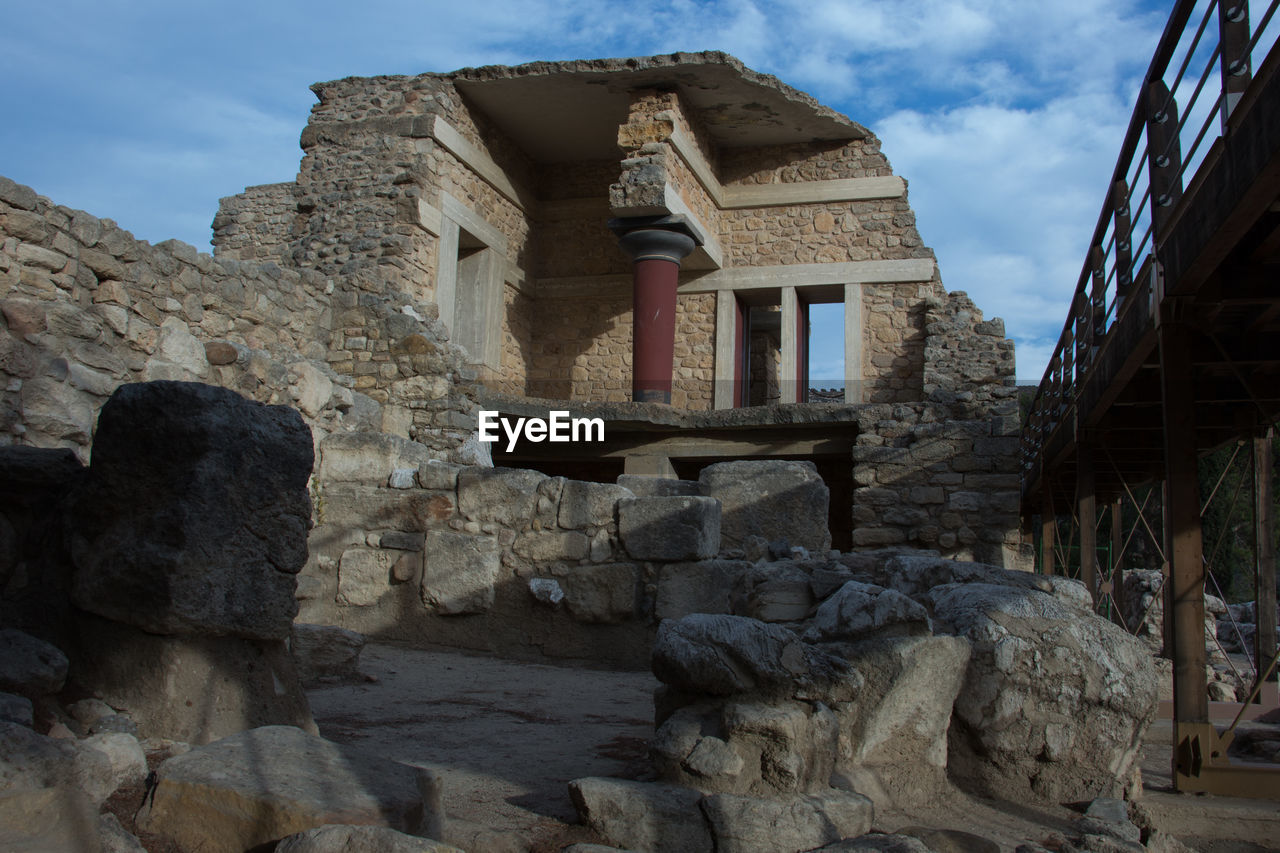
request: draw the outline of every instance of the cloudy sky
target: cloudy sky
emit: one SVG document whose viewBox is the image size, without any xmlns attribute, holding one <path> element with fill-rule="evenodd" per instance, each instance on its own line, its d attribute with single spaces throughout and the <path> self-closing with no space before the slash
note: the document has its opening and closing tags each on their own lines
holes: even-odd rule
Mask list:
<svg viewBox="0 0 1280 853">
<path fill-rule="evenodd" d="M 353 75 L 410 74 L 488 64 L 720 49 L 811 94 L 875 131 L 896 173 L 907 178 L 923 241 L 936 250 L 946 287 L 969 292 L 988 317 L 1001 316 L 1018 347 L 1018 378 L 1037 381 L 1060 331 L 1138 87 L 1172 3 L 1107 0 L 685 0 L 640 3 L 611 0 L 414 0 L 351 2 L 274 0 L 203 2 L 164 0 L 63 0 L 57 3 L 9 4 L 0 34 L 0 173 L 66 205 L 111 218 L 152 243 L 175 236 L 207 251 L 217 200 L 249 185 L 294 179 L 301 158 L 297 140 L 314 102 L 309 84 Z M 814 341 L 814 380 L 839 376 L 838 348 Z"/>
</svg>

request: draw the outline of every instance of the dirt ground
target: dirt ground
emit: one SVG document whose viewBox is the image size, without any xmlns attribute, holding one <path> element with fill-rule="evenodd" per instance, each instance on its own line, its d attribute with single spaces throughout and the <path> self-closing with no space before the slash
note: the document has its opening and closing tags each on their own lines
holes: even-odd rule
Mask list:
<svg viewBox="0 0 1280 853">
<path fill-rule="evenodd" d="M 563 844 L 594 839 L 576 821 L 566 782 L 584 776 L 647 778 L 646 740 L 652 733 L 652 692 L 659 682 L 649 673 L 604 671 L 513 662 L 443 650 L 428 651 L 369 644 L 361 656 L 361 670 L 375 680 L 321 687 L 307 692 L 322 735 L 338 742 L 360 744 L 392 760 L 438 769 L 443 774 L 447 815 L 526 837 L 538 851 L 555 851 Z M 1179 821 L 1172 829 L 1199 849 L 1219 853 L 1243 853 L 1280 848 L 1280 811 L 1273 802 L 1190 797 L 1163 792 L 1169 781 L 1168 728 L 1157 723 L 1144 756 L 1145 802 L 1158 820 Z M 877 814 L 875 830 L 889 832 L 909 825 L 966 831 L 992 839 L 1008 852 L 1024 841 L 1046 842 L 1053 833 L 1070 834 L 1071 820 L 1079 815 L 1068 808 L 1032 807 L 978 800 L 958 793 L 926 810 Z"/>
</svg>

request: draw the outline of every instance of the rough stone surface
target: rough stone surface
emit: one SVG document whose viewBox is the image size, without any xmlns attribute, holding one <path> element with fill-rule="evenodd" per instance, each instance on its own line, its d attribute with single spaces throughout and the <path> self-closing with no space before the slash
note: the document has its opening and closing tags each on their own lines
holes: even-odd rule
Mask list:
<svg viewBox="0 0 1280 853">
<path fill-rule="evenodd" d="M 67 658 L 58 648 L 47 642 L 15 629 L 5 628 L 0 631 L 0 690 L 35 698 L 60 691 L 66 680 L 69 663 Z"/>
<path fill-rule="evenodd" d="M 102 851 L 96 805 L 75 787 L 42 787 L 0 793 L 0 849 L 25 853 L 98 853 Z"/>
<path fill-rule="evenodd" d="M 740 561 L 718 560 L 705 560 L 693 562 L 674 563 L 661 566 L 655 608 L 656 619 L 679 619 L 692 613 L 726 614 L 731 610 L 730 597 L 736 578 L 748 570 L 750 564 Z"/>
<path fill-rule="evenodd" d="M 426 563 L 421 589 L 422 601 L 442 614 L 449 615 L 484 612 L 494 605 L 495 585 L 501 568 L 499 547 L 496 538 L 441 531 L 430 531 L 426 543 Z M 500 471 L 510 469 L 490 469 Z"/>
<path fill-rule="evenodd" d="M 122 786 L 140 784 L 147 774 L 146 756 L 136 737 L 125 733 L 108 732 L 92 735 L 76 743 L 78 754 L 77 765 L 83 768 L 80 781 L 82 787 L 95 801 L 103 801 Z M 86 751 L 91 751 L 97 755 L 85 755 Z"/>
<path fill-rule="evenodd" d="M 786 799 L 763 799 L 731 794 L 714 794 L 705 798 L 700 805 L 711 825 L 718 853 L 788 853 L 813 849 L 844 838 L 862 835 L 870 830 L 874 811 L 871 801 L 856 793 L 832 790 L 818 795 L 801 795 Z"/>
<path fill-rule="evenodd" d="M 430 839 L 408 835 L 386 827 L 370 826 L 326 825 L 291 835 L 281 840 L 275 848 L 275 853 L 462 853 L 458 848 Z"/>
<path fill-rule="evenodd" d="M 524 528 L 531 519 L 537 504 L 539 485 L 547 479 L 546 475 L 528 469 L 467 467 L 462 469 L 458 476 L 458 505 L 460 513 L 474 520 L 494 522 L 519 530 Z"/>
<path fill-rule="evenodd" d="M 812 463 L 780 460 L 751 460 L 717 463 L 706 467 L 701 471 L 700 480 L 704 495 L 720 500 L 722 507 L 722 547 L 740 547 L 747 536 L 758 535 L 770 540 L 785 538 L 793 545 L 804 547 L 812 551 L 825 552 L 832 544 L 827 522 L 830 493 Z"/>
<path fill-rule="evenodd" d="M 0 722 L 15 723 L 28 727 L 33 726 L 33 707 L 31 702 L 27 697 L 6 693 L 0 693 Z"/>
<path fill-rule="evenodd" d="M 691 614 L 679 620 L 667 620 L 660 625 L 653 652 L 653 673 L 666 684 L 700 694 L 727 695 L 756 692 L 785 693 L 840 681 L 848 674 L 843 662 L 803 642 L 790 630 L 748 618 L 728 615 Z"/>
<path fill-rule="evenodd" d="M 609 843 L 617 847 L 657 853 L 709 853 L 714 849 L 709 829 L 698 807 L 702 795 L 699 791 L 678 787 L 597 777 L 590 777 L 569 782 L 569 793 L 582 821 Z"/>
<path fill-rule="evenodd" d="M 310 432 L 296 411 L 283 406 L 263 406 L 224 389 L 191 383 L 157 382 L 122 386 L 101 409 L 89 484 L 77 495 L 72 543 L 75 570 L 73 596 L 80 608 L 159 634 L 227 634 L 264 639 L 284 639 L 297 612 L 294 577 L 306 561 L 311 505 L 306 486 L 313 458 Z"/>
<path fill-rule="evenodd" d="M 657 477 L 625 474 L 618 477 L 617 485 L 626 489 L 637 497 L 703 496 L 702 486 L 698 481 L 669 479 Z"/>
<path fill-rule="evenodd" d="M 573 616 L 580 621 L 591 623 L 618 623 L 634 618 L 637 608 L 638 586 L 640 575 L 637 565 L 629 563 L 580 566 L 570 569 L 559 580 L 564 592 L 565 605 Z"/>
<path fill-rule="evenodd" d="M 327 483 L 349 483 L 385 486 L 393 472 L 402 469 L 417 468 L 432 458 L 427 447 L 407 439 L 383 433 L 356 432 L 332 434 L 321 441 L 316 476 Z"/>
<path fill-rule="evenodd" d="M 340 605 L 363 606 L 375 605 L 390 591 L 394 564 L 399 556 L 396 552 L 384 549 L 355 547 L 344 551 L 339 561 L 337 601 Z"/>
<path fill-rule="evenodd" d="M 959 693 L 970 654 L 969 644 L 962 638 L 940 636 L 872 638 L 845 649 L 845 655 L 864 680 L 856 701 L 835 708 L 841 725 L 841 746 L 837 766 L 856 789 L 876 800 L 903 807 L 925 803 L 943 787 L 948 760 L 947 740 L 954 702 Z"/>
<path fill-rule="evenodd" d="M 822 603 L 806 636 L 810 642 L 821 640 L 853 640 L 872 634 L 882 637 L 891 634 L 930 634 L 929 616 L 923 606 L 897 591 L 855 581 L 849 581 Z"/>
<path fill-rule="evenodd" d="M 102 853 L 147 853 L 138 838 L 123 828 L 114 814 L 105 813 L 99 816 L 98 823 L 99 836 L 102 847 Z"/>
<path fill-rule="evenodd" d="M 623 544 L 634 559 L 677 561 L 707 559 L 715 556 L 720 547 L 721 537 L 720 531 L 721 513 L 719 502 L 712 498 L 700 497 L 656 497 L 627 499 L 619 501 L 619 529 Z"/>
<path fill-rule="evenodd" d="M 831 843 L 818 849 L 824 853 L 936 853 L 918 838 L 900 834 L 889 834 L 874 832 Z"/>
<path fill-rule="evenodd" d="M 352 824 L 384 826 L 410 833 L 418 827 L 423 812 L 412 768 L 370 756 L 351 746 L 341 746 L 287 726 L 271 726 L 242 732 L 169 759 L 160 767 L 153 802 L 140 821 L 141 828 L 170 839 L 186 850 L 244 850 L 326 824 Z"/>
<path fill-rule="evenodd" d="M 358 676 L 359 655 L 365 644 L 365 637 L 360 633 L 339 627 L 294 622 L 290 648 L 300 680 L 310 682 L 320 678 L 354 678 Z"/>
<path fill-rule="evenodd" d="M 1038 590 L 972 583 L 937 587 L 929 593 L 936 621 L 947 623 L 972 643 L 973 652 L 956 705 L 950 740 L 949 774 L 972 791 L 1017 801 L 1064 802 L 1120 793 L 1142 738 L 1155 713 L 1158 695 L 1156 671 L 1147 647 L 1111 623 L 1084 613 Z"/>
<path fill-rule="evenodd" d="M 233 637 L 171 637 L 152 635 L 128 625 L 87 617 L 80 626 L 84 637 L 76 663 L 76 683 L 80 689 L 101 695 L 110 706 L 127 710 L 142 737 L 164 737 L 197 745 L 256 726 L 284 724 L 316 729 L 285 641 L 262 641 Z"/>
<path fill-rule="evenodd" d="M 567 529 L 574 530 L 604 526 L 615 522 L 618 501 L 624 498 L 635 497 L 631 491 L 619 485 L 568 480 L 561 496 L 558 520 L 560 526 Z"/>
</svg>

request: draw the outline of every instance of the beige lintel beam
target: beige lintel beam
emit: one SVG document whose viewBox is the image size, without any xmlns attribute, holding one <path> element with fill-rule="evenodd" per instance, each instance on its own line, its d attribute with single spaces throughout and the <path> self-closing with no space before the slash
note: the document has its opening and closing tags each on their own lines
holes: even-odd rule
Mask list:
<svg viewBox="0 0 1280 853">
<path fill-rule="evenodd" d="M 487 246 L 505 256 L 507 252 L 507 238 L 501 231 L 450 194 L 441 191 L 440 198 L 440 210 L 443 217 L 456 223 Z"/>
<path fill-rule="evenodd" d="M 906 185 L 902 178 L 895 176 L 755 185 L 737 185 L 724 188 L 722 208 L 731 209 L 899 198 L 905 195 Z"/>
<path fill-rule="evenodd" d="M 929 282 L 934 278 L 935 262 L 932 258 L 804 264 L 772 266 L 722 268 L 682 283 L 679 289 L 680 293 L 699 293 L 726 290 L 736 291 L 766 288 L 823 286 L 874 283 L 896 283 Z"/>
<path fill-rule="evenodd" d="M 432 136 L 445 148 L 500 193 L 524 212 L 531 212 L 536 206 L 536 200 L 532 193 L 521 187 L 511 180 L 503 169 L 485 152 L 465 138 L 451 125 L 441 117 L 436 116 L 432 128 Z"/>
<path fill-rule="evenodd" d="M 723 202 L 724 191 L 712 168 L 703 156 L 695 141 L 684 129 L 676 125 L 669 138 L 669 142 L 717 206 L 721 208 L 725 206 Z"/>
<path fill-rule="evenodd" d="M 439 208 L 432 205 L 424 199 L 419 199 L 417 207 L 418 211 L 418 220 L 417 224 L 433 236 L 440 237 L 443 230 L 442 213 Z"/>
<path fill-rule="evenodd" d="M 675 188 L 667 183 L 664 187 L 664 199 L 667 209 L 671 214 L 683 216 L 700 244 L 681 265 L 686 269 L 702 269 L 711 268 L 718 269 L 723 266 L 723 251 L 716 236 L 697 214 L 695 214 Z"/>
</svg>

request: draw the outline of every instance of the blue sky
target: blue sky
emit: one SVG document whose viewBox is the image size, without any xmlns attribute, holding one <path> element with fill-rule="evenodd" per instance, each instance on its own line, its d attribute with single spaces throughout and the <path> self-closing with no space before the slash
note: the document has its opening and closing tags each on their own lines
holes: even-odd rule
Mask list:
<svg viewBox="0 0 1280 853">
<path fill-rule="evenodd" d="M 217 200 L 251 185 L 294 179 L 301 155 L 297 141 L 314 101 L 309 84 L 353 75 L 410 74 L 479 65 L 716 49 L 730 52 L 756 70 L 771 73 L 874 130 L 895 170 L 907 179 L 923 242 L 936 250 L 945 286 L 970 293 L 987 317 L 1000 316 L 1017 342 L 1019 379 L 1038 380 L 1062 325 L 1142 74 L 1170 9 L 1163 3 L 1116 0 L 685 0 L 639 3 L 610 0 L 482 0 L 478 2 L 199 2 L 74 1 L 8 4 L 0 34 L 0 172 L 65 205 L 107 217 L 152 243 L 175 236 L 207 251 Z M 840 376 L 838 333 L 820 327 L 810 370 L 815 381 Z"/>
</svg>

